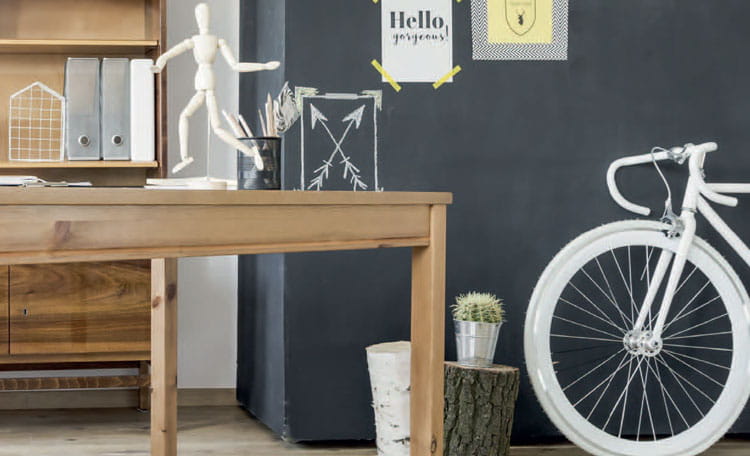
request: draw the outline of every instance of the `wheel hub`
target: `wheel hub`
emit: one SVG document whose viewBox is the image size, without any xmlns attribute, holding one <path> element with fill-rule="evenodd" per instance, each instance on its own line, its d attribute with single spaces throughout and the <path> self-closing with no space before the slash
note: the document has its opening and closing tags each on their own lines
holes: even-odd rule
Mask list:
<svg viewBox="0 0 750 456">
<path fill-rule="evenodd" d="M 627 332 L 623 338 L 623 344 L 626 351 L 634 356 L 641 356 L 654 357 L 659 354 L 663 345 L 660 337 L 655 337 L 651 331 L 643 331 L 637 332 L 630 330 L 632 331 Z"/>
</svg>

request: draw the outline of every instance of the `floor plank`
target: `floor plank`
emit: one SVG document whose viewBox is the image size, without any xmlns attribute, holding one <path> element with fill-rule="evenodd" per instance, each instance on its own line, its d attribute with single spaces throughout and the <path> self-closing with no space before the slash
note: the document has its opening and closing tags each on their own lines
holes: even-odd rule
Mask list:
<svg viewBox="0 0 750 456">
<path fill-rule="evenodd" d="M 149 456 L 149 414 L 129 409 L 108 409 L 58 411 L 0 411 L 0 456 Z M 186 407 L 179 410 L 178 451 L 179 456 L 346 456 L 376 456 L 373 445 L 294 445 L 283 442 L 237 407 Z M 586 456 L 583 452 L 570 445 L 514 447 L 510 456 Z M 750 440 L 728 439 L 703 456 L 748 456 L 750 447 Z"/>
</svg>

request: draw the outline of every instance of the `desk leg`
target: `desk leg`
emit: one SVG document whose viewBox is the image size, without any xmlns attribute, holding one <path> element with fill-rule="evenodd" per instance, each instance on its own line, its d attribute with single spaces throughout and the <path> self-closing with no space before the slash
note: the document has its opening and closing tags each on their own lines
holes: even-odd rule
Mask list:
<svg viewBox="0 0 750 456">
<path fill-rule="evenodd" d="M 151 286 L 152 290 L 151 313 L 151 456 L 177 456 L 177 300 L 177 259 L 152 259 L 151 264 Z"/>
<path fill-rule="evenodd" d="M 431 206 L 430 219 L 430 246 L 413 248 L 412 263 L 411 356 L 411 413 L 410 417 L 411 437 L 411 456 L 426 456 L 431 455 L 442 456 L 443 452 L 444 365 L 445 327 L 445 261 L 446 205 Z"/>
</svg>

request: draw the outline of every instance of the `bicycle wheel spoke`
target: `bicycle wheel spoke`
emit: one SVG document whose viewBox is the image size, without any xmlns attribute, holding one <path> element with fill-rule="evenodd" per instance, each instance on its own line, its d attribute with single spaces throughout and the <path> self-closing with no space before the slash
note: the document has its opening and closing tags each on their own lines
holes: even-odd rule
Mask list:
<svg viewBox="0 0 750 456">
<path fill-rule="evenodd" d="M 622 410 L 621 419 L 618 432 L 618 438 L 621 438 L 626 410 L 629 391 L 629 385 L 627 385 L 625 389 L 625 397 L 623 402 L 623 406 Z M 630 377 L 632 368 L 632 362 L 629 366 L 628 377 Z"/>
<path fill-rule="evenodd" d="M 681 390 L 684 392 L 688 399 L 700 414 L 704 416 L 703 412 L 694 400 L 692 396 L 687 390 L 678 376 L 678 374 L 667 364 L 663 360 L 657 357 L 657 362 L 661 362 L 668 371 L 676 381 Z"/>
<path fill-rule="evenodd" d="M 559 300 L 579 310 L 612 326 L 616 329 L 624 334 L 626 332 L 621 328 L 616 325 L 616 324 L 609 319 L 605 319 L 573 303 L 562 297 L 560 297 Z"/>
<path fill-rule="evenodd" d="M 676 295 L 683 287 L 697 270 L 697 266 L 693 265 L 693 267 L 691 271 L 680 284 L 679 284 L 674 293 Z"/>
<path fill-rule="evenodd" d="M 602 428 L 603 430 L 606 429 L 616 409 L 619 408 L 619 404 L 624 396 L 625 390 L 623 390 L 609 415 L 607 420 Z M 628 379 L 626 385 L 626 389 L 632 381 L 636 373 L 635 370 L 638 370 L 644 358 L 641 358 L 636 366 L 632 375 Z"/>
<path fill-rule="evenodd" d="M 612 249 L 610 249 L 610 252 L 618 271 L 629 297 L 631 312 L 634 307 L 637 310 L 634 298 L 633 299 L 632 287 L 629 287 L 621 268 L 618 260 Z M 635 321 L 631 318 L 630 320 L 631 324 Z"/>
<path fill-rule="evenodd" d="M 698 373 L 704 377 L 717 385 L 723 389 L 725 385 L 702 371 L 682 360 L 672 355 L 669 356 L 671 356 L 682 364 L 688 367 L 694 371 Z M 702 389 L 700 391 L 703 393 Z"/>
<path fill-rule="evenodd" d="M 579 382 L 584 379 L 613 358 L 619 354 L 625 351 L 624 349 L 620 349 L 619 351 L 612 355 L 604 361 L 588 371 L 582 376 L 562 389 L 564 391 L 565 391 Z"/>
<path fill-rule="evenodd" d="M 657 356 L 657 359 L 662 362 L 678 381 L 678 382 L 682 387 L 682 382 L 678 379 L 681 379 L 699 393 L 707 399 L 713 404 L 716 402 L 701 389 L 696 386 L 686 378 L 682 375 L 677 372 L 669 366 L 666 362 L 663 357 Z M 697 404 L 692 397 L 683 386 L 683 390 L 689 398 L 689 399 L 704 418 L 705 415 Z"/>
<path fill-rule="evenodd" d="M 688 328 L 684 330 L 678 332 L 669 336 L 665 336 L 664 339 L 667 340 L 674 337 L 681 335 L 692 330 L 706 325 L 712 322 L 724 317 L 729 314 L 726 312 L 722 314 Z"/>
<path fill-rule="evenodd" d="M 639 280 L 643 281 L 644 277 L 650 269 L 649 268 L 650 263 L 652 254 L 654 249 L 648 246 L 645 246 L 646 252 L 646 261 Z"/>
<path fill-rule="evenodd" d="M 676 315 L 670 322 L 670 323 L 666 325 L 664 329 L 668 328 L 670 324 L 679 319 L 683 312 L 692 304 L 708 285 L 710 285 L 710 280 L 707 280 L 706 282 L 695 294 L 687 303 L 686 305 L 681 308 L 681 309 Z"/>
<path fill-rule="evenodd" d="M 607 299 L 610 304 L 618 311 L 623 322 L 624 327 L 628 327 L 628 322 L 632 327 L 632 321 L 629 321 L 628 317 L 624 314 L 617 303 L 611 299 L 611 298 L 601 287 L 588 273 L 582 266 L 581 270 L 584 274 L 595 286 Z"/>
<path fill-rule="evenodd" d="M 668 389 L 664 388 L 662 388 L 662 390 L 667 396 L 670 400 L 670 401 L 673 405 L 687 428 L 691 427 L 690 426 L 687 420 L 679 407 L 673 398 Z M 658 369 L 658 363 L 654 364 L 656 365 Z M 653 371 L 653 368 L 650 369 Z"/>
<path fill-rule="evenodd" d="M 611 385 L 613 381 L 616 376 L 614 375 L 612 376 L 611 376 L 606 386 L 602 391 L 586 418 L 588 420 L 589 420 L 601 401 Z M 632 359 L 628 361 L 628 365 L 629 367 L 632 363 Z"/>
<path fill-rule="evenodd" d="M 694 346 L 678 344 L 664 344 L 665 347 L 671 347 L 688 348 L 706 350 L 715 351 L 728 352 L 732 352 L 732 350 L 730 349 L 713 347 L 699 346 Z"/>
<path fill-rule="evenodd" d="M 584 293 L 572 282 L 568 284 L 581 295 L 584 299 L 601 313 L 605 317 L 614 324 L 614 323 L 604 311 L 597 305 Z M 628 326 L 623 319 L 624 327 Z"/>
<path fill-rule="evenodd" d="M 702 337 L 718 336 L 723 335 L 729 335 L 733 333 L 730 331 L 722 331 L 724 332 L 707 333 L 692 335 L 683 336 L 675 337 L 669 337 L 668 340 L 681 339 L 697 338 Z"/>
<path fill-rule="evenodd" d="M 615 339 L 618 339 L 618 336 L 608 332 L 577 322 L 555 315 L 554 314 L 553 318 L 584 328 L 609 336 Z"/>
<path fill-rule="evenodd" d="M 729 371 L 731 369 L 727 366 L 724 366 L 710 361 L 695 357 L 681 353 L 669 350 L 664 349 L 663 352 L 671 354 L 677 356 L 697 361 L 716 367 Z"/>
<path fill-rule="evenodd" d="M 674 430 L 666 399 L 665 391 L 666 389 L 662 381 L 659 367 L 658 362 L 653 363 L 657 369 L 649 369 L 654 371 L 654 376 L 656 377 L 659 384 L 665 412 L 670 430 L 671 435 L 673 436 L 675 435 Z"/>
<path fill-rule="evenodd" d="M 550 334 L 551 337 L 555 337 L 575 339 L 601 341 L 613 342 L 622 343 L 622 339 L 617 339 L 611 338 L 613 339 L 598 338 L 590 337 L 576 336 L 557 334 Z M 556 352 L 559 353 L 561 352 Z"/>
<path fill-rule="evenodd" d="M 581 402 L 587 398 L 597 390 L 605 383 L 615 376 L 625 365 L 625 361 L 626 361 L 629 355 L 626 353 L 615 371 L 603 380 L 595 387 L 580 399 L 576 403 L 572 404 L 574 408 L 578 406 Z"/>
<path fill-rule="evenodd" d="M 629 287 L 632 292 L 633 289 L 632 275 L 632 271 L 631 250 L 629 244 L 627 247 L 628 267 L 628 273 Z M 638 310 L 635 304 L 631 308 L 631 321 L 635 321 L 636 316 L 635 318 L 634 309 L 636 314 Z"/>
<path fill-rule="evenodd" d="M 639 415 L 638 429 L 636 435 L 637 442 L 640 438 L 640 432 L 644 407 L 644 402 L 651 426 L 654 441 L 657 440 L 656 435 L 653 418 L 647 393 L 648 377 L 649 372 L 647 369 L 646 372 L 645 379 L 640 367 L 638 371 L 642 386 L 643 390 L 640 410 Z M 646 359 L 647 368 L 650 362 L 649 359 Z"/>
<path fill-rule="evenodd" d="M 721 298 L 717 294 L 717 296 L 702 304 L 695 309 L 676 318 L 671 320 L 669 324 L 665 325 L 664 330 L 665 331 L 673 324 L 679 320 L 683 319 L 692 314 L 700 310 Z"/>
</svg>

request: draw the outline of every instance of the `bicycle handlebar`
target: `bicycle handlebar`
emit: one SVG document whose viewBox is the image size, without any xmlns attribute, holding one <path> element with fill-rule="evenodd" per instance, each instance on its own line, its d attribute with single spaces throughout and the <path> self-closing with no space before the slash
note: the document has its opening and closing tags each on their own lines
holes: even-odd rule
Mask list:
<svg viewBox="0 0 750 456">
<path fill-rule="evenodd" d="M 665 150 L 658 152 L 626 157 L 614 161 L 610 166 L 607 172 L 607 184 L 610 194 L 617 204 L 629 211 L 645 216 L 650 215 L 651 210 L 647 207 L 630 202 L 620 192 L 617 186 L 615 177 L 618 170 L 623 167 L 670 159 L 676 160 L 676 157 L 690 158 L 690 165 L 691 175 L 696 175 L 700 190 L 708 199 L 720 204 L 733 205 L 737 204 L 736 198 L 721 195 L 711 190 L 702 178 L 702 168 L 706 153 L 715 151 L 718 147 L 715 142 L 708 142 L 700 145 L 687 144 L 677 153 L 673 150 Z"/>
<path fill-rule="evenodd" d="M 700 192 L 705 198 L 718 204 L 734 207 L 738 205 L 738 199 L 734 197 L 719 194 L 711 189 L 706 183 L 703 178 L 703 166 L 706 153 L 716 150 L 716 143 L 706 143 L 713 145 L 713 149 L 699 148 L 706 145 L 697 146 L 690 156 L 689 167 L 691 176 L 695 177 L 694 181 L 699 189 Z"/>
</svg>

